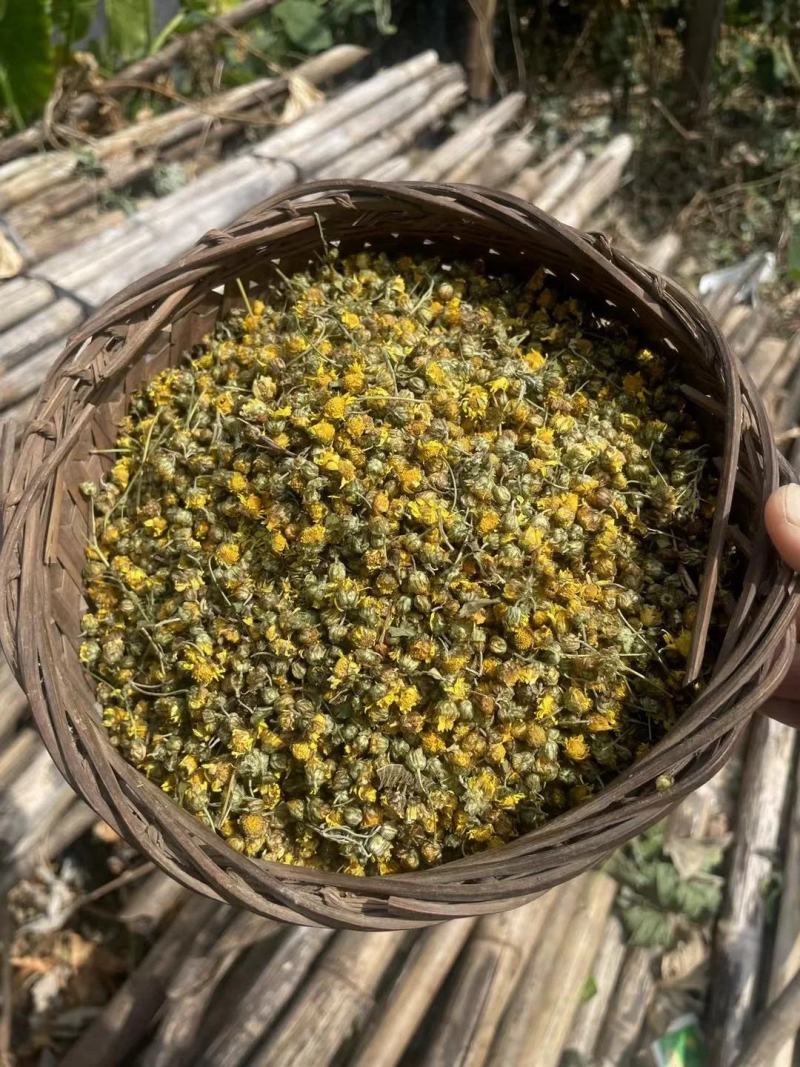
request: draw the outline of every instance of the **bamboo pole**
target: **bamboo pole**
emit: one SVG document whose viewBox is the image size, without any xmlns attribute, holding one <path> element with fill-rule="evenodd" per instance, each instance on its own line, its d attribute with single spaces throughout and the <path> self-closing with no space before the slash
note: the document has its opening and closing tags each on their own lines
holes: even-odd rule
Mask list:
<svg viewBox="0 0 800 1067">
<path fill-rule="evenodd" d="M 738 816 L 724 903 L 716 928 L 713 968 L 716 979 L 712 985 L 709 1015 L 712 1067 L 727 1067 L 739 1050 L 754 1014 L 757 976 L 766 916 L 763 888 L 773 871 L 773 856 L 777 847 L 792 761 L 795 737 L 792 728 L 766 718 L 756 717 L 751 727 L 738 803 Z"/>
<path fill-rule="evenodd" d="M 485 143 L 517 118 L 525 104 L 524 94 L 517 92 L 510 94 L 493 107 L 486 111 L 428 155 L 413 172 L 413 177 L 417 180 L 439 180 L 459 165 L 466 155 Z"/>
<path fill-rule="evenodd" d="M 746 316 L 742 316 L 740 320 L 729 336 L 729 342 L 734 351 L 742 360 L 746 360 L 758 341 L 772 324 L 771 314 L 765 308 L 751 308 Z"/>
<path fill-rule="evenodd" d="M 364 177 L 374 180 L 389 181 L 405 180 L 410 177 L 415 164 L 409 154 L 402 154 L 386 161 L 365 173 Z"/>
<path fill-rule="evenodd" d="M 477 181 L 491 188 L 501 188 L 523 170 L 536 153 L 536 147 L 530 137 L 530 131 L 525 131 L 510 137 L 503 143 L 494 147 L 478 169 Z"/>
<path fill-rule="evenodd" d="M 8 737 L 12 735 L 24 713 L 27 706 L 26 698 L 12 674 L 4 658 L 0 653 L 0 744 L 4 743 Z"/>
<path fill-rule="evenodd" d="M 624 170 L 632 154 L 634 145 L 632 137 L 627 134 L 620 134 L 610 141 L 595 160 L 588 166 L 580 186 L 574 193 L 570 192 L 553 209 L 553 213 L 563 223 L 581 229 L 591 216 L 618 188 Z"/>
<path fill-rule="evenodd" d="M 455 962 L 475 924 L 473 919 L 452 920 L 426 930 L 419 935 L 401 973 L 366 1029 L 365 1039 L 350 1061 L 351 1067 L 394 1067 L 398 1063 Z"/>
<path fill-rule="evenodd" d="M 149 936 L 160 926 L 165 917 L 188 899 L 190 892 L 174 880 L 159 870 L 155 870 L 138 885 L 118 911 L 117 918 L 133 931 L 144 936 Z"/>
<path fill-rule="evenodd" d="M 9 789 L 15 780 L 31 762 L 40 746 L 39 740 L 35 731 L 29 727 L 25 727 L 13 736 L 0 753 L 0 798 Z"/>
<path fill-rule="evenodd" d="M 620 920 L 613 913 L 607 921 L 601 944 L 591 970 L 596 989 L 593 996 L 579 1006 L 574 1018 L 565 1048 L 586 1062 L 590 1062 L 607 1014 L 613 1001 L 616 987 L 626 955 L 625 941 Z"/>
<path fill-rule="evenodd" d="M 16 773 L 0 797 L 0 839 L 3 843 L 3 850 L 0 856 L 0 894 L 4 893 L 19 876 L 26 862 L 33 857 L 49 833 L 65 814 L 74 801 L 74 794 L 43 747 L 38 746 L 20 773 Z"/>
<path fill-rule="evenodd" d="M 775 1002 L 788 984 L 800 971 L 800 782 L 797 777 L 796 767 L 790 818 L 786 836 L 786 845 L 780 903 L 771 961 L 767 998 L 768 1003 Z M 791 1067 L 794 1059 L 795 1040 L 791 1039 L 776 1051 L 771 1061 L 772 1067 Z"/>
<path fill-rule="evenodd" d="M 564 196 L 580 182 L 586 166 L 586 156 L 582 150 L 576 149 L 554 172 L 534 196 L 534 202 L 542 211 L 551 212 L 563 200 Z"/>
<path fill-rule="evenodd" d="M 297 991 L 325 945 L 332 935 L 332 931 L 315 928 L 288 928 L 272 955 L 265 961 L 261 953 L 256 966 L 245 972 L 246 984 L 222 989 L 219 994 L 225 1004 L 224 1019 L 209 1036 L 207 1042 L 194 1050 L 196 1067 L 236 1067 L 249 1061 L 249 1056 Z"/>
<path fill-rule="evenodd" d="M 796 1039 L 800 1017 L 800 973 L 797 973 L 791 980 L 779 996 L 762 1015 L 745 1044 L 743 1050 L 730 1067 L 772 1067 L 776 1057 L 787 1042 Z"/>
<path fill-rule="evenodd" d="M 355 150 L 318 171 L 319 177 L 352 176 L 361 176 L 391 161 L 398 152 L 409 147 L 422 131 L 440 125 L 447 114 L 463 101 L 467 87 L 458 67 L 444 67 L 433 74 L 429 82 L 423 84 L 421 96 L 432 93 L 399 122 L 385 126 L 378 133 Z"/>
<path fill-rule="evenodd" d="M 634 1049 L 643 1024 L 646 1012 L 655 990 L 654 966 L 659 954 L 657 950 L 646 948 L 632 948 L 627 952 L 609 1011 L 604 1022 L 598 1042 L 595 1057 L 598 1067 L 618 1067 Z"/>
<path fill-rule="evenodd" d="M 485 1061 L 501 1018 L 536 942 L 562 889 L 557 889 L 515 910 L 485 917 L 480 920 L 460 959 L 452 989 L 429 1044 L 419 1059 L 418 1067 L 480 1067 Z"/>
<path fill-rule="evenodd" d="M 338 934 L 283 1020 L 251 1059 L 250 1067 L 324 1067 L 332 1061 L 342 1046 L 365 1018 L 372 1007 L 379 984 L 391 962 L 409 936 L 405 931 L 366 934 L 347 931 Z"/>
<path fill-rule="evenodd" d="M 487 138 L 483 143 L 474 147 L 457 163 L 453 169 L 448 171 L 444 177 L 446 181 L 456 183 L 468 183 L 476 181 L 479 167 L 493 149 L 493 142 Z"/>
<path fill-rule="evenodd" d="M 664 273 L 668 272 L 678 258 L 682 245 L 681 238 L 675 232 L 668 230 L 655 239 L 646 246 L 643 253 L 643 262 L 654 270 Z"/>
<path fill-rule="evenodd" d="M 772 336 L 767 336 L 761 338 L 754 346 L 745 362 L 747 368 L 762 393 L 768 391 L 773 392 L 783 384 L 778 378 L 778 374 L 787 346 L 786 340 Z"/>
<path fill-rule="evenodd" d="M 231 918 L 228 910 L 219 912 L 198 934 L 171 981 L 157 1031 L 140 1060 L 141 1067 L 193 1067 L 196 1061 L 192 1053 L 201 1025 L 225 975 L 239 955 L 257 942 L 263 952 L 266 942 L 280 931 L 280 924 L 248 912 L 234 912 Z"/>
<path fill-rule="evenodd" d="M 4 368 L 0 362 L 0 412 L 4 412 L 29 397 L 36 392 L 47 373 L 63 349 L 63 342 L 60 338 L 53 343 L 47 345 L 30 358 L 26 358 L 9 369 Z"/>
<path fill-rule="evenodd" d="M 518 983 L 497 1033 L 487 1063 L 489 1067 L 505 1067 L 509 1064 L 535 1063 L 539 1067 L 557 1067 L 587 978 L 603 936 L 617 889 L 613 879 L 601 872 L 590 872 L 559 888 L 542 937 Z"/>
<path fill-rule="evenodd" d="M 508 187 L 507 191 L 524 199 L 533 201 L 537 192 L 552 175 L 555 170 L 579 147 L 583 140 L 583 134 L 578 134 L 573 136 L 554 150 L 539 163 L 531 167 L 525 167 Z"/>
<path fill-rule="evenodd" d="M 782 400 L 790 390 L 792 381 L 800 367 L 800 331 L 798 331 L 785 343 L 780 357 L 774 365 L 768 379 L 767 384 L 771 390 L 780 391 Z"/>
</svg>

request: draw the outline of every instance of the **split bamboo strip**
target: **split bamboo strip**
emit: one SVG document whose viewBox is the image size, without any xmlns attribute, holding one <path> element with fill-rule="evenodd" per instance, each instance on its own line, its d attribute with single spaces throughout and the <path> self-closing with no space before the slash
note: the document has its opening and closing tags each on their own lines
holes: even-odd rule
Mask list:
<svg viewBox="0 0 800 1067">
<path fill-rule="evenodd" d="M 227 33 L 257 17 L 275 4 L 278 0 L 244 0 L 236 8 L 191 32 L 176 35 L 164 48 L 153 54 L 136 61 L 100 85 L 98 93 L 91 92 L 83 93 L 71 104 L 69 111 L 70 120 L 74 122 L 88 118 L 95 114 L 104 98 L 121 95 L 129 90 L 131 82 L 146 82 L 171 67 L 188 47 L 218 35 Z M 47 132 L 43 123 L 39 121 L 20 133 L 6 139 L 0 146 L 0 163 L 34 151 L 47 142 Z"/>
<path fill-rule="evenodd" d="M 590 1062 L 602 1029 L 604 1021 L 613 999 L 617 983 L 626 955 L 625 942 L 621 922 L 614 914 L 607 921 L 601 945 L 590 971 L 596 988 L 592 998 L 580 1005 L 573 1021 L 569 1037 L 565 1045 L 566 1049 L 581 1057 L 583 1061 Z"/>
<path fill-rule="evenodd" d="M 326 1067 L 365 1018 L 373 1005 L 377 989 L 388 967 L 409 936 L 405 931 L 364 934 L 360 932 L 347 931 L 338 934 L 283 1020 L 250 1062 L 251 1067 Z"/>
<path fill-rule="evenodd" d="M 366 1031 L 366 1039 L 350 1061 L 350 1067 L 394 1067 L 400 1060 L 413 1036 L 454 964 L 475 924 L 474 919 L 458 919 L 427 929 L 419 935 L 401 973 L 389 991 L 376 1017 L 369 1021 Z"/>
<path fill-rule="evenodd" d="M 800 972 L 800 784 L 795 766 L 794 792 L 786 838 L 786 845 L 779 912 L 772 955 L 767 998 L 769 1003 L 774 1002 L 793 978 Z M 776 1052 L 771 1062 L 772 1067 L 792 1067 L 796 1041 L 792 1039 Z"/>
<path fill-rule="evenodd" d="M 562 201 L 554 207 L 553 212 L 559 220 L 566 224 L 580 229 L 584 227 L 587 221 L 600 205 L 606 201 L 617 189 L 634 147 L 633 138 L 627 134 L 620 134 L 610 141 L 595 160 L 587 167 L 579 188 L 574 193 L 569 193 Z"/>
<path fill-rule="evenodd" d="M 481 918 L 461 957 L 453 987 L 431 1040 L 420 1060 L 419 1067 L 480 1067 L 485 1061 L 504 1011 L 512 996 L 518 980 L 548 918 L 550 911 L 565 889 L 560 887 L 513 911 Z"/>
<path fill-rule="evenodd" d="M 501 130 L 513 122 L 523 109 L 525 102 L 524 94 L 516 92 L 510 94 L 497 104 L 482 114 L 428 155 L 413 172 L 413 177 L 418 180 L 438 180 L 457 167 L 468 153 L 489 141 Z"/>
<path fill-rule="evenodd" d="M 561 202 L 566 194 L 578 185 L 582 178 L 587 162 L 585 154 L 582 150 L 576 149 L 550 176 L 543 186 L 533 195 L 533 201 L 542 211 L 551 212 Z"/>
<path fill-rule="evenodd" d="M 738 803 L 738 816 L 724 903 L 716 928 L 713 969 L 716 979 L 712 986 L 709 1012 L 711 1032 L 711 1062 L 714 1067 L 727 1067 L 738 1052 L 754 1013 L 758 967 L 764 935 L 766 903 L 762 889 L 772 874 L 791 768 L 795 737 L 792 729 L 778 722 L 756 716 L 751 728 Z"/>
<path fill-rule="evenodd" d="M 226 906 L 193 894 L 139 965 L 67 1052 L 60 1062 L 60 1067 L 85 1067 L 89 1064 L 100 1067 L 132 1062 L 132 1052 L 150 1029 L 154 1018 L 164 1002 L 173 975 L 200 932 L 220 914 L 229 911 Z"/>
<path fill-rule="evenodd" d="M 488 1061 L 488 1067 L 506 1067 L 510 1064 L 536 1063 L 536 1067 L 557 1067 L 587 978 L 601 942 L 617 890 L 615 881 L 602 872 L 591 872 L 558 889 L 556 899 L 549 912 L 543 935 L 518 983 L 497 1033 Z"/>
<path fill-rule="evenodd" d="M 141 1067 L 194 1067 L 195 1059 L 192 1052 L 201 1024 L 224 976 L 239 955 L 258 942 L 263 952 L 268 938 L 274 938 L 280 929 L 279 924 L 250 913 L 227 910 L 214 918 L 197 936 L 170 984 L 165 1007 L 156 1033 L 140 1061 Z"/>
<path fill-rule="evenodd" d="M 595 1057 L 598 1067 L 618 1067 L 634 1050 L 655 988 L 654 965 L 659 955 L 659 951 L 649 948 L 630 948 L 626 955 L 615 992 L 598 1041 Z"/>
<path fill-rule="evenodd" d="M 257 968 L 247 972 L 245 985 L 231 989 L 223 988 L 219 994 L 226 1004 L 224 1020 L 208 1038 L 207 1042 L 195 1049 L 195 1067 L 238 1067 L 248 1061 L 248 1057 L 297 991 L 322 949 L 333 934 L 325 929 L 300 927 L 287 929 L 272 955 L 266 961 L 259 959 Z"/>
</svg>

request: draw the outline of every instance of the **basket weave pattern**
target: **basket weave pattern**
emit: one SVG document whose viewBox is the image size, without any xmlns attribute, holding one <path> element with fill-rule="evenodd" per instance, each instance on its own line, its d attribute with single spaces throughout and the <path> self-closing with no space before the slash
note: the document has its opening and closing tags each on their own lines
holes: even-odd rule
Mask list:
<svg viewBox="0 0 800 1067">
<path fill-rule="evenodd" d="M 303 186 L 259 206 L 225 231 L 212 231 L 180 261 L 146 277 L 113 298 L 73 337 L 42 388 L 30 423 L 25 427 L 3 505 L 0 562 L 0 642 L 31 703 L 35 724 L 59 770 L 98 814 L 183 885 L 279 920 L 374 930 L 410 927 L 513 907 L 578 874 L 657 819 L 711 776 L 727 758 L 752 714 L 780 681 L 793 653 L 797 581 L 771 550 L 760 516 L 768 493 L 795 476 L 779 454 L 757 390 L 702 307 L 680 287 L 621 256 L 602 234 L 581 235 L 518 199 L 470 187 L 422 183 L 322 182 Z M 668 736 L 616 781 L 583 805 L 502 847 L 411 874 L 363 878 L 254 860 L 230 850 L 223 839 L 178 806 L 120 757 L 100 725 L 92 687 L 78 659 L 88 508 L 77 487 L 104 474 L 111 460 L 96 451 L 112 447 L 129 395 L 145 380 L 180 358 L 240 301 L 237 278 L 257 292 L 278 266 L 285 274 L 304 267 L 327 243 L 338 242 L 344 254 L 367 248 L 483 258 L 492 266 L 530 273 L 541 264 L 602 314 L 623 318 L 654 347 L 678 352 L 688 397 L 702 411 L 720 468 L 719 502 L 713 522 L 688 673 L 694 679 L 701 668 L 722 549 L 733 538 L 749 558 L 722 649 L 714 661 L 712 677 Z M 11 470 L 11 435 L 7 433 L 0 468 Z M 655 785 L 666 774 L 674 781 L 666 790 Z"/>
</svg>

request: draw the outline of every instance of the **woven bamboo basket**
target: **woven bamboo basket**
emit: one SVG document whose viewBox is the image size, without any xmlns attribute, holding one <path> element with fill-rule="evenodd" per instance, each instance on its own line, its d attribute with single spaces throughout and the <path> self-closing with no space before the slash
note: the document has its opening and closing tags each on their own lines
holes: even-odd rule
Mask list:
<svg viewBox="0 0 800 1067">
<path fill-rule="evenodd" d="M 210 231 L 184 258 L 142 279 L 113 298 L 71 339 L 38 396 L 31 420 L 23 430 L 4 499 L 0 561 L 0 640 L 29 699 L 36 726 L 60 771 L 94 810 L 166 872 L 191 889 L 279 920 L 367 930 L 397 929 L 512 908 L 581 872 L 652 823 L 720 768 L 755 712 L 782 678 L 793 652 L 798 594 L 795 576 L 779 561 L 763 530 L 763 504 L 771 491 L 794 477 L 776 445 L 757 390 L 702 307 L 679 286 L 620 255 L 602 234 L 580 234 L 514 197 L 467 186 L 330 181 L 302 186 L 260 205 L 225 231 Z M 687 680 L 712 667 L 711 677 L 675 727 L 643 758 L 592 799 L 505 846 L 410 874 L 363 878 L 251 859 L 236 852 L 121 758 L 100 726 L 93 691 L 78 659 L 84 556 L 89 515 L 77 486 L 103 475 L 107 460 L 95 451 L 111 447 L 129 395 L 143 381 L 179 359 L 241 300 L 239 283 L 257 294 L 277 265 L 284 272 L 305 267 L 326 242 L 339 242 L 343 253 L 371 248 L 482 257 L 504 269 L 530 272 L 541 264 L 603 316 L 623 318 L 652 346 L 679 355 L 688 400 L 703 414 L 722 480 L 702 584 Z M 721 650 L 706 664 L 705 647 L 722 551 L 731 537 L 741 546 L 748 560 Z M 12 435 L 7 432 L 3 470 L 12 469 Z"/>
</svg>

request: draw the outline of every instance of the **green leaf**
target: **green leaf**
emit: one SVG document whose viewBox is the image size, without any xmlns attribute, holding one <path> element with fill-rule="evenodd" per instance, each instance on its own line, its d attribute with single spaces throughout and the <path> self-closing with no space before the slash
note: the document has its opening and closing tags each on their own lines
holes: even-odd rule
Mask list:
<svg viewBox="0 0 800 1067">
<path fill-rule="evenodd" d="M 639 947 L 669 947 L 673 940 L 673 922 L 669 916 L 643 904 L 633 904 L 622 913 L 622 920 L 628 932 L 631 945 Z"/>
<path fill-rule="evenodd" d="M 593 975 L 588 975 L 583 984 L 580 995 L 580 999 L 582 1003 L 589 1001 L 597 994 L 598 990 L 597 982 Z"/>
<path fill-rule="evenodd" d="M 680 878 L 676 869 L 671 863 L 661 862 L 656 865 L 655 872 L 655 888 L 657 900 L 661 907 L 674 911 L 677 905 L 680 886 Z"/>
<path fill-rule="evenodd" d="M 291 43 L 306 52 L 313 53 L 325 50 L 333 45 L 333 38 L 330 28 L 325 24 L 322 10 L 314 0 L 282 0 L 273 10 L 273 17 L 278 23 Z"/>
<path fill-rule="evenodd" d="M 719 882 L 693 879 L 680 885 L 675 909 L 693 922 L 701 922 L 714 916 L 719 908 L 721 901 L 721 886 Z"/>
<path fill-rule="evenodd" d="M 145 55 L 149 50 L 152 26 L 152 0 L 105 0 L 105 10 L 108 29 L 108 41 L 111 52 L 115 59 L 125 62 Z"/>
<path fill-rule="evenodd" d="M 50 0 L 6 0 L 0 24 L 0 66 L 3 72 L 0 84 L 8 109 L 19 122 L 25 122 L 40 114 L 52 90 L 55 78 L 55 71 Z"/>
<path fill-rule="evenodd" d="M 53 21 L 55 26 L 61 32 L 65 46 L 69 49 L 78 41 L 85 37 L 89 30 L 97 5 L 97 0 L 53 0 Z"/>
</svg>

